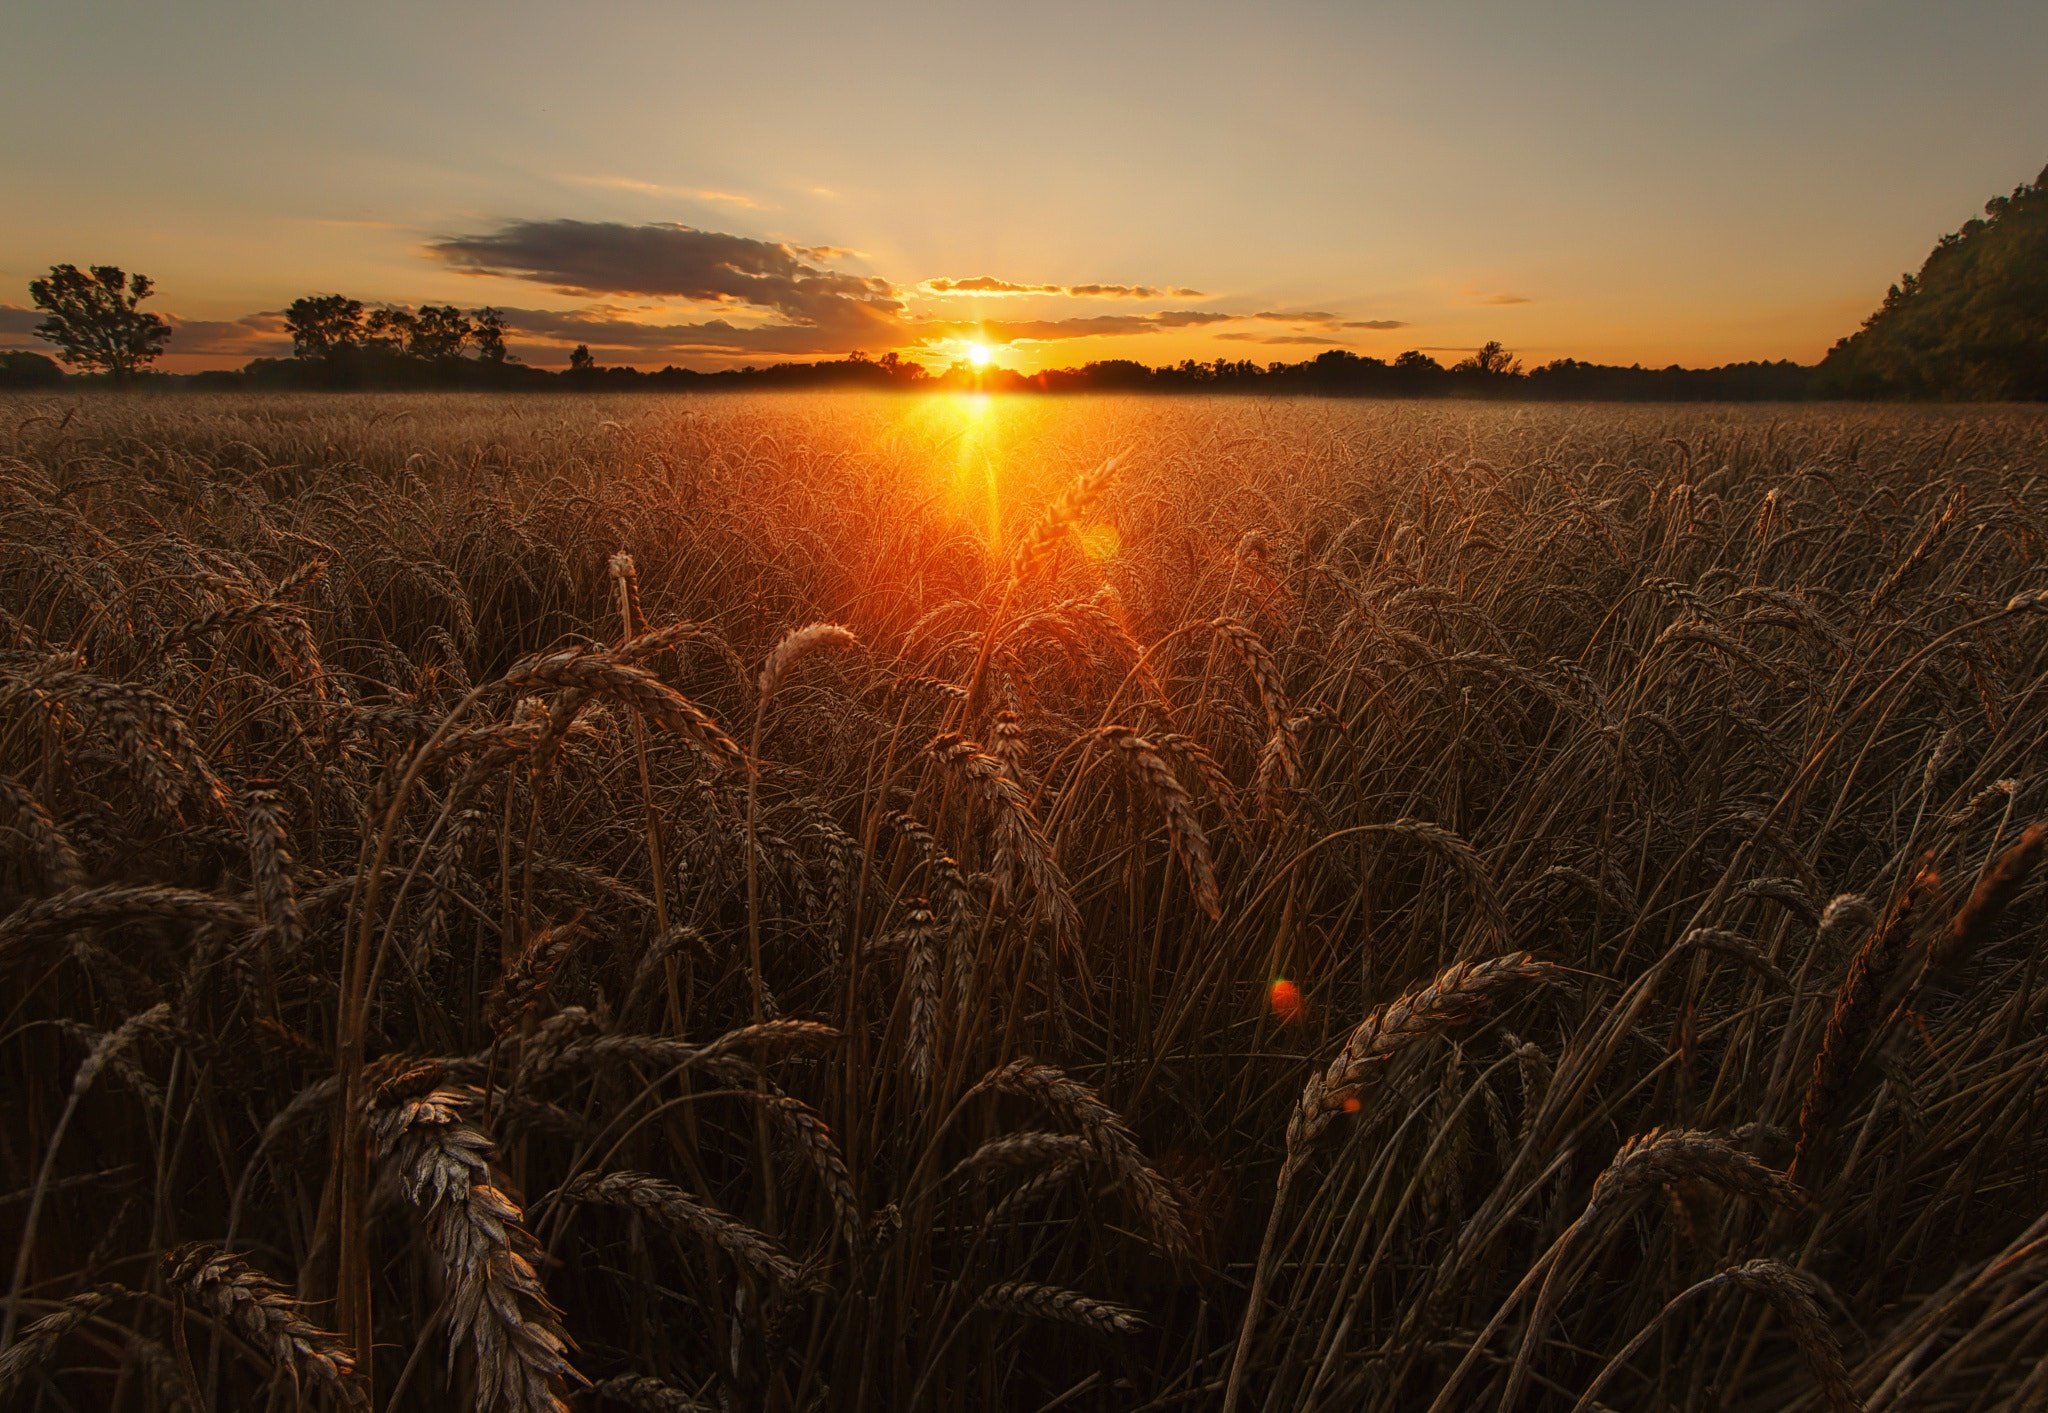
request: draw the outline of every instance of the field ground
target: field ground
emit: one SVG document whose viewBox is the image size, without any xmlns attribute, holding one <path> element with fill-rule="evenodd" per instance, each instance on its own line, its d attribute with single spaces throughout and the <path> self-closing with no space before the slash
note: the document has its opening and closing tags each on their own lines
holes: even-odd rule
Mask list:
<svg viewBox="0 0 2048 1413">
<path fill-rule="evenodd" d="M 0 1403 L 29 1409 L 320 1408 L 2038 1409 L 2048 1402 L 2048 988 L 2039 861 L 2048 699 L 2048 415 L 2039 410 L 1585 407 L 873 397 L 516 399 L 459 396 L 0 399 L 0 1253 L 9 1253 Z"/>
</svg>

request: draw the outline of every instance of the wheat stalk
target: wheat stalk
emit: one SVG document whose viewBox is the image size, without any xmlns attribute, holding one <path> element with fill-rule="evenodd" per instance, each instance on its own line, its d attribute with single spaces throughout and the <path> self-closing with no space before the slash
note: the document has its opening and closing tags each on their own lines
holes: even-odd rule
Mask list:
<svg viewBox="0 0 2048 1413">
<path fill-rule="evenodd" d="M 581 1174 L 559 1190 L 563 1200 L 627 1208 L 672 1230 L 707 1238 L 747 1268 L 770 1277 L 787 1288 L 804 1283 L 801 1268 L 767 1236 L 694 1197 L 678 1186 L 647 1174 L 624 1171 L 601 1174 Z"/>
<path fill-rule="evenodd" d="M 1369 1081 L 1384 1064 L 1407 1047 L 1476 1020 L 1505 992 L 1554 979 L 1558 969 L 1523 952 L 1475 963 L 1456 962 L 1433 981 L 1372 1012 L 1352 1030 L 1336 1057 L 1307 1083 L 1288 1121 L 1284 1153 L 1266 1228 L 1254 1266 L 1251 1292 L 1236 1343 L 1223 1405 L 1224 1413 L 1234 1413 L 1271 1273 L 1271 1268 L 1291 1181 L 1307 1161 L 1314 1143 L 1340 1115 L 1356 1108 Z"/>
<path fill-rule="evenodd" d="M 126 1291 L 117 1285 L 103 1284 L 77 1293 L 58 1303 L 54 1309 L 23 1328 L 18 1339 L 0 1347 L 0 1400 L 6 1400 L 18 1393 L 31 1374 L 51 1358 L 67 1336 L 95 1317 Z"/>
<path fill-rule="evenodd" d="M 449 1287 L 447 1301 L 450 1353 L 466 1346 L 475 1361 L 480 1406 L 489 1409 L 567 1413 L 567 1389 L 585 1382 L 569 1361 L 570 1344 L 558 1310 L 549 1302 L 536 1269 L 540 1248 L 524 1227 L 522 1210 L 493 1180 L 490 1140 L 461 1117 L 476 1096 L 472 1090 L 436 1088 L 417 1098 L 399 1100 L 372 1116 L 371 1139 L 391 1178 L 424 1216 L 427 1233 Z"/>
<path fill-rule="evenodd" d="M 1139 1332 L 1145 1327 L 1142 1317 L 1134 1310 L 1090 1297 L 1069 1289 L 1022 1281 L 996 1283 L 983 1292 L 977 1304 L 983 1309 L 1028 1315 L 1037 1318 L 1078 1325 L 1108 1334 L 1127 1335 Z"/>
<path fill-rule="evenodd" d="M 298 1303 L 281 1286 L 236 1254 L 198 1242 L 166 1254 L 167 1279 L 173 1288 L 200 1304 L 244 1336 L 270 1360 L 272 1368 L 288 1377 L 296 1391 L 303 1382 L 315 1384 L 350 1407 L 368 1406 L 360 1384 L 353 1378 L 354 1362 L 340 1336 L 321 1329 L 303 1314 Z"/>
</svg>

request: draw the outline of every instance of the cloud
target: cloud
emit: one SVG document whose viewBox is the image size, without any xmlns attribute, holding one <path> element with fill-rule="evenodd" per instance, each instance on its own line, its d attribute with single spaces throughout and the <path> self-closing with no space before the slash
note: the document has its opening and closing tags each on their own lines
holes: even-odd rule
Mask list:
<svg viewBox="0 0 2048 1413">
<path fill-rule="evenodd" d="M 567 179 L 577 184 L 665 198 L 677 198 L 732 206 L 739 209 L 752 210 L 765 209 L 763 203 L 747 195 L 717 190 L 651 182 L 627 177 L 605 176 L 573 176 Z"/>
<path fill-rule="evenodd" d="M 362 218 L 297 217 L 290 218 L 306 224 L 329 228 L 401 231 L 410 228 L 399 223 L 380 219 Z"/>
<path fill-rule="evenodd" d="M 1534 302 L 1531 297 L 1513 293 L 1504 292 L 1481 296 L 1477 299 L 1477 303 L 1488 306 L 1507 306 L 1525 304 Z"/>
<path fill-rule="evenodd" d="M 1253 316 L 1262 320 L 1335 329 L 1391 330 L 1408 327 L 1408 321 L 1393 319 L 1348 320 L 1340 314 L 1324 311 L 1265 311 Z"/>
<path fill-rule="evenodd" d="M 837 317 L 825 325 L 784 323 L 743 324 L 724 319 L 670 323 L 647 322 L 621 317 L 621 312 L 606 305 L 562 311 L 508 308 L 502 311 L 512 331 L 567 345 L 580 342 L 615 353 L 706 354 L 761 354 L 794 357 L 837 357 L 856 348 L 885 349 L 909 342 L 902 322 L 886 311 L 873 311 L 851 318 Z"/>
<path fill-rule="evenodd" d="M 1202 298 L 1209 297 L 1202 291 L 1188 288 L 1096 283 L 1070 285 L 1021 283 L 988 276 L 979 276 L 961 279 L 943 278 L 926 280 L 918 287 L 924 292 L 935 295 L 1019 296 L 1038 295 L 1079 298 L 1148 300 Z"/>
<path fill-rule="evenodd" d="M 1290 334 L 1270 334 L 1251 332 L 1226 332 L 1217 335 L 1218 339 L 1269 345 L 1319 346 L 1326 348 L 1342 347 L 1342 343 L 1331 338 L 1328 334 L 1316 333 Z"/>
<path fill-rule="evenodd" d="M 1081 284 L 1067 287 L 1067 293 L 1074 297 L 1153 299 L 1165 298 L 1188 299 L 1208 298 L 1204 291 L 1183 287 L 1158 287 L 1109 284 Z"/>
<path fill-rule="evenodd" d="M 840 247 L 773 242 L 665 223 L 639 225 L 561 219 L 511 222 L 490 233 L 444 237 L 429 249 L 462 272 L 519 279 L 567 293 L 599 296 L 602 301 L 577 310 L 509 309 L 506 318 L 518 333 L 563 343 L 582 342 L 617 353 L 813 356 L 922 345 L 971 336 L 1005 343 L 1135 335 L 1224 323 L 1250 316 L 1191 309 L 1053 319 L 969 321 L 912 317 L 890 281 L 829 268 L 853 253 Z M 1029 286 L 983 277 L 932 282 L 947 293 L 1057 293 L 1088 298 L 1159 298 L 1186 292 L 1167 287 L 1115 285 Z M 665 320 L 651 310 L 620 308 L 620 299 L 676 300 L 711 306 L 716 318 Z"/>
<path fill-rule="evenodd" d="M 1120 314 L 1056 319 L 965 321 L 925 320 L 906 323 L 906 329 L 917 343 L 927 344 L 948 338 L 975 337 L 1003 344 L 1022 341 L 1043 342 L 1080 338 L 1126 336 L 1186 328 L 1195 328 L 1240 320 L 1246 316 L 1213 311 L 1177 310 L 1143 314 Z"/>
<path fill-rule="evenodd" d="M 896 318 L 903 308 L 893 286 L 883 279 L 830 270 L 815 262 L 819 247 L 801 247 L 666 223 L 636 225 L 561 219 L 510 222 L 493 233 L 450 237 L 432 243 L 430 251 L 463 272 L 527 280 L 565 292 L 604 296 L 639 295 L 766 310 L 799 327 L 868 332 L 875 322 Z"/>
<path fill-rule="evenodd" d="M 168 354 L 239 358 L 244 361 L 256 357 L 289 355 L 291 347 L 280 312 L 254 313 L 235 320 L 188 319 L 172 314 L 164 315 L 172 330 L 165 349 Z M 42 317 L 39 311 L 0 303 L 0 350 L 34 349 L 55 356 L 55 347 L 28 336 Z"/>
<path fill-rule="evenodd" d="M 281 312 L 262 312 L 227 321 L 186 319 L 175 316 L 167 317 L 172 329 L 167 351 L 178 354 L 232 356 L 247 358 L 289 355 L 292 347 Z"/>
</svg>

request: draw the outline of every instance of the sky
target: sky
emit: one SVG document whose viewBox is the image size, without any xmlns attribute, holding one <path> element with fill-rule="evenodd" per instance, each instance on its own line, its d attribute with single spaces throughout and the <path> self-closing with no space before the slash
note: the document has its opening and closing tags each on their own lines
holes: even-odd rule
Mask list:
<svg viewBox="0 0 2048 1413">
<path fill-rule="evenodd" d="M 278 311 L 299 294 L 342 292 L 374 305 L 492 305 L 508 312 L 515 356 L 554 367 L 581 341 L 605 363 L 710 367 L 888 351 L 944 365 L 978 339 L 1022 371 L 1105 358 L 1295 360 L 1333 346 L 1383 358 L 1417 347 L 1447 362 L 1494 338 L 1533 363 L 1561 357 L 1653 365 L 1821 357 L 1935 241 L 2048 163 L 2048 3 L 1864 0 L 1493 0 L 1028 4 L 658 3 L 227 4 L 212 0 L 13 0 L 0 15 L 0 347 L 35 347 L 26 283 L 56 262 L 117 264 L 152 275 L 175 330 L 164 366 L 184 371 L 288 352 Z"/>
</svg>

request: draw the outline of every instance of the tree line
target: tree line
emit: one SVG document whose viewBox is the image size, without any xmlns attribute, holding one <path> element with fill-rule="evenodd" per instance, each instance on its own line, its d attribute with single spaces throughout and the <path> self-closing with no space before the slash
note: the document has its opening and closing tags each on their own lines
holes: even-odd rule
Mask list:
<svg viewBox="0 0 2048 1413">
<path fill-rule="evenodd" d="M 221 388 L 364 388 L 465 387 L 512 389 L 663 390 L 856 388 L 1006 392 L 1188 392 L 1410 397 L 1444 395 L 1594 399 L 1791 399 L 1805 395 L 1811 370 L 1790 362 L 1742 364 L 1713 369 L 1614 367 L 1563 359 L 1529 370 L 1499 342 L 1489 342 L 1448 366 L 1416 349 L 1386 361 L 1336 348 L 1299 362 L 1216 359 L 1157 366 L 1117 358 L 1030 374 L 960 362 L 938 372 L 896 353 L 704 371 L 668 366 L 656 371 L 601 366 L 586 344 L 574 347 L 567 370 L 550 372 L 522 364 L 507 348 L 508 321 L 496 308 L 371 306 L 342 294 L 296 298 L 283 312 L 293 357 L 255 359 L 238 372 L 215 371 L 177 377 L 176 382 Z M 155 289 L 148 277 L 101 265 L 86 272 L 65 264 L 30 285 L 31 297 L 46 316 L 36 329 L 76 371 L 122 385 L 156 361 L 173 330 L 164 320 L 139 306 Z M 53 386 L 63 381 L 63 371 L 41 354 L 0 354 L 0 386 Z"/>
<path fill-rule="evenodd" d="M 1100 391 L 1643 400 L 1793 400 L 1807 397 L 2048 400 L 2048 169 L 2034 182 L 1986 204 L 1985 216 L 1940 239 L 1917 274 L 1904 275 L 1858 332 L 1838 342 L 1819 366 L 1755 361 L 1705 369 L 1601 365 L 1566 357 L 1528 369 L 1497 341 L 1447 365 L 1416 349 L 1386 360 L 1334 348 L 1302 361 L 1192 360 L 1160 366 L 1116 358 L 1031 374 L 959 363 L 937 372 L 895 353 L 722 369 L 603 367 L 585 344 L 574 348 L 568 369 L 554 373 L 523 364 L 507 350 L 508 321 L 497 308 L 371 306 L 340 294 L 301 296 L 283 311 L 293 357 L 256 359 L 240 371 L 193 374 L 179 381 L 215 387 L 604 389 L 855 388 L 1073 393 Z M 123 385 L 155 363 L 173 332 L 168 322 L 140 306 L 155 292 L 150 278 L 111 266 L 58 265 L 28 288 L 42 319 L 34 328 L 76 372 Z M 0 386 L 54 386 L 65 378 L 57 364 L 37 353 L 0 352 Z"/>
</svg>

